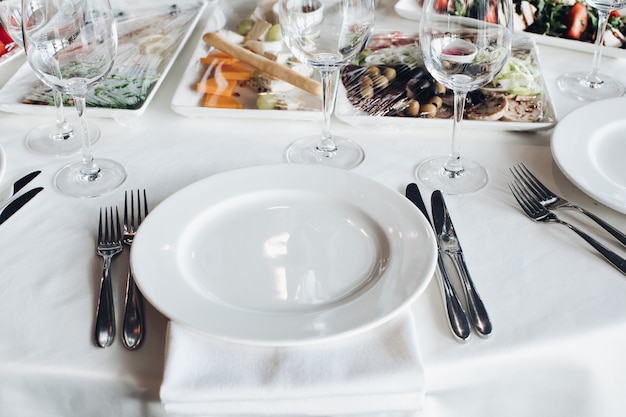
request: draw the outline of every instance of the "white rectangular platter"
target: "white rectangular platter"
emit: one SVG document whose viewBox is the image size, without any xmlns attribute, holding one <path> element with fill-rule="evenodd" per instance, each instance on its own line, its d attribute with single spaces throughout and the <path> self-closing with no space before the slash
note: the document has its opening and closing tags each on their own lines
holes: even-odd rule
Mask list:
<svg viewBox="0 0 626 417">
<path fill-rule="evenodd" d="M 116 61 L 107 79 L 98 86 L 99 94 L 91 93 L 86 97 L 90 116 L 101 117 L 125 118 L 142 116 L 207 6 L 217 4 L 220 0 L 182 0 L 175 3 L 163 1 L 151 1 L 145 0 L 133 3 L 119 1 L 111 3 L 117 19 L 119 43 Z M 51 92 L 35 75 L 27 62 L 7 81 L 0 91 L 0 110 L 13 113 L 26 114 L 39 114 L 53 110 Z"/>
</svg>

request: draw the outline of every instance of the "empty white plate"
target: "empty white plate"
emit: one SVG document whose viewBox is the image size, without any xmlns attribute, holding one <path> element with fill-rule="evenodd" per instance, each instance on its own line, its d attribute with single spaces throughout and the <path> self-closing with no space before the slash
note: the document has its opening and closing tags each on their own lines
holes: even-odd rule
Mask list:
<svg viewBox="0 0 626 417">
<path fill-rule="evenodd" d="M 553 133 L 551 147 L 554 159 L 561 170 L 577 187 L 596 200 L 622 213 L 626 213 L 626 171 L 623 160 L 626 153 L 626 117 L 626 98 L 621 97 L 596 102 L 584 106 L 571 112 L 558 123 Z"/>
<path fill-rule="evenodd" d="M 390 318 L 411 302 L 422 292 L 433 275 L 436 258 L 436 245 L 433 231 L 421 214 L 403 195 L 369 179 L 347 171 L 322 167 L 282 164 L 241 169 L 213 176 L 186 187 L 158 205 L 142 224 L 133 244 L 131 261 L 137 282 L 146 298 L 170 319 L 216 337 L 244 342 L 279 345 L 301 343 L 342 335 L 369 328 Z"/>
</svg>

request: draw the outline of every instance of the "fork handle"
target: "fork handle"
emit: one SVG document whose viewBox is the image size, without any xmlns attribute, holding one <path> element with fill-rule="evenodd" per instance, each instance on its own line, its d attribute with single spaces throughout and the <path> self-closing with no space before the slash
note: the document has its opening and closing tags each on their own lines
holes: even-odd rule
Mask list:
<svg viewBox="0 0 626 417">
<path fill-rule="evenodd" d="M 95 325 L 95 342 L 97 346 L 104 348 L 111 346 L 113 342 L 115 333 L 115 321 L 110 268 L 111 266 L 111 257 L 105 257 L 100 285 L 99 296 L 97 306 Z"/>
<path fill-rule="evenodd" d="M 626 275 L 626 260 L 607 248 L 599 242 L 584 232 L 572 225 L 564 221 L 558 220 L 559 223 L 565 225 L 576 233 L 586 241 L 592 246 L 606 259 L 615 267 L 621 271 L 622 273 Z"/>
<path fill-rule="evenodd" d="M 619 241 L 626 247 L 626 235 L 592 213 L 586 210 L 581 207 L 574 205 L 569 206 L 576 210 L 585 215 L 591 219 L 604 229 Z"/>
<path fill-rule="evenodd" d="M 143 342 L 144 325 L 143 308 L 143 302 L 142 297 L 135 283 L 131 269 L 129 266 L 127 281 L 124 312 L 122 339 L 125 347 L 132 350 L 137 349 Z"/>
</svg>

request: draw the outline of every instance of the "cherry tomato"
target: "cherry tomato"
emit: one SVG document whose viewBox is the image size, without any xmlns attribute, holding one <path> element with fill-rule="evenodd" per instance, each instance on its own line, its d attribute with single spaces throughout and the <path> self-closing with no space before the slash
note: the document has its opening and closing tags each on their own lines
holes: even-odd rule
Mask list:
<svg viewBox="0 0 626 417">
<path fill-rule="evenodd" d="M 571 39 L 580 39 L 581 35 L 586 29 L 588 25 L 588 14 L 587 9 L 585 4 L 581 3 L 575 3 L 572 7 L 568 15 L 568 26 L 567 37 Z"/>
</svg>

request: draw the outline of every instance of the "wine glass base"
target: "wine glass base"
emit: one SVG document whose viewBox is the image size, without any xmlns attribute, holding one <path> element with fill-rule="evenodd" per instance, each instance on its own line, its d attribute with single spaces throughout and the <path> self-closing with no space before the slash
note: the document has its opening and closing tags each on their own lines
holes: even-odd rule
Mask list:
<svg viewBox="0 0 626 417">
<path fill-rule="evenodd" d="M 100 196 L 116 189 L 127 179 L 127 173 L 123 166 L 116 162 L 106 159 L 98 159 L 95 162 L 101 170 L 92 176 L 83 175 L 81 171 L 82 165 L 82 161 L 71 163 L 60 169 L 57 173 L 54 179 L 55 187 L 62 193 L 73 197 L 88 198 Z"/>
<path fill-rule="evenodd" d="M 603 81 L 599 83 L 590 82 L 587 78 L 589 73 L 578 72 L 565 74 L 558 78 L 557 84 L 561 92 L 580 101 L 595 101 L 609 98 L 618 97 L 624 95 L 625 89 L 624 85 L 617 80 L 607 75 L 599 74 L 597 78 Z"/>
<path fill-rule="evenodd" d="M 80 135 L 73 131 L 60 129 L 52 125 L 42 125 L 30 131 L 26 139 L 27 147 L 34 152 L 50 155 L 65 156 L 75 154 L 81 150 L 82 144 Z M 95 124 L 88 122 L 91 144 L 95 143 L 100 137 L 100 130 Z"/>
<path fill-rule="evenodd" d="M 342 137 L 333 137 L 337 149 L 332 152 L 327 152 L 317 148 L 321 137 L 317 135 L 302 138 L 293 143 L 287 150 L 286 155 L 288 163 L 311 164 L 338 168 L 347 169 L 351 169 L 359 165 L 364 159 L 365 155 L 363 149 L 357 144 L 348 138 Z"/>
<path fill-rule="evenodd" d="M 461 171 L 456 173 L 445 169 L 444 166 L 449 160 L 449 156 L 440 156 L 426 160 L 419 165 L 416 170 L 416 178 L 423 184 L 433 190 L 439 190 L 445 194 L 462 194 L 474 192 L 483 188 L 488 183 L 488 176 L 486 170 L 476 162 L 462 157 L 460 161 L 463 168 Z"/>
</svg>

